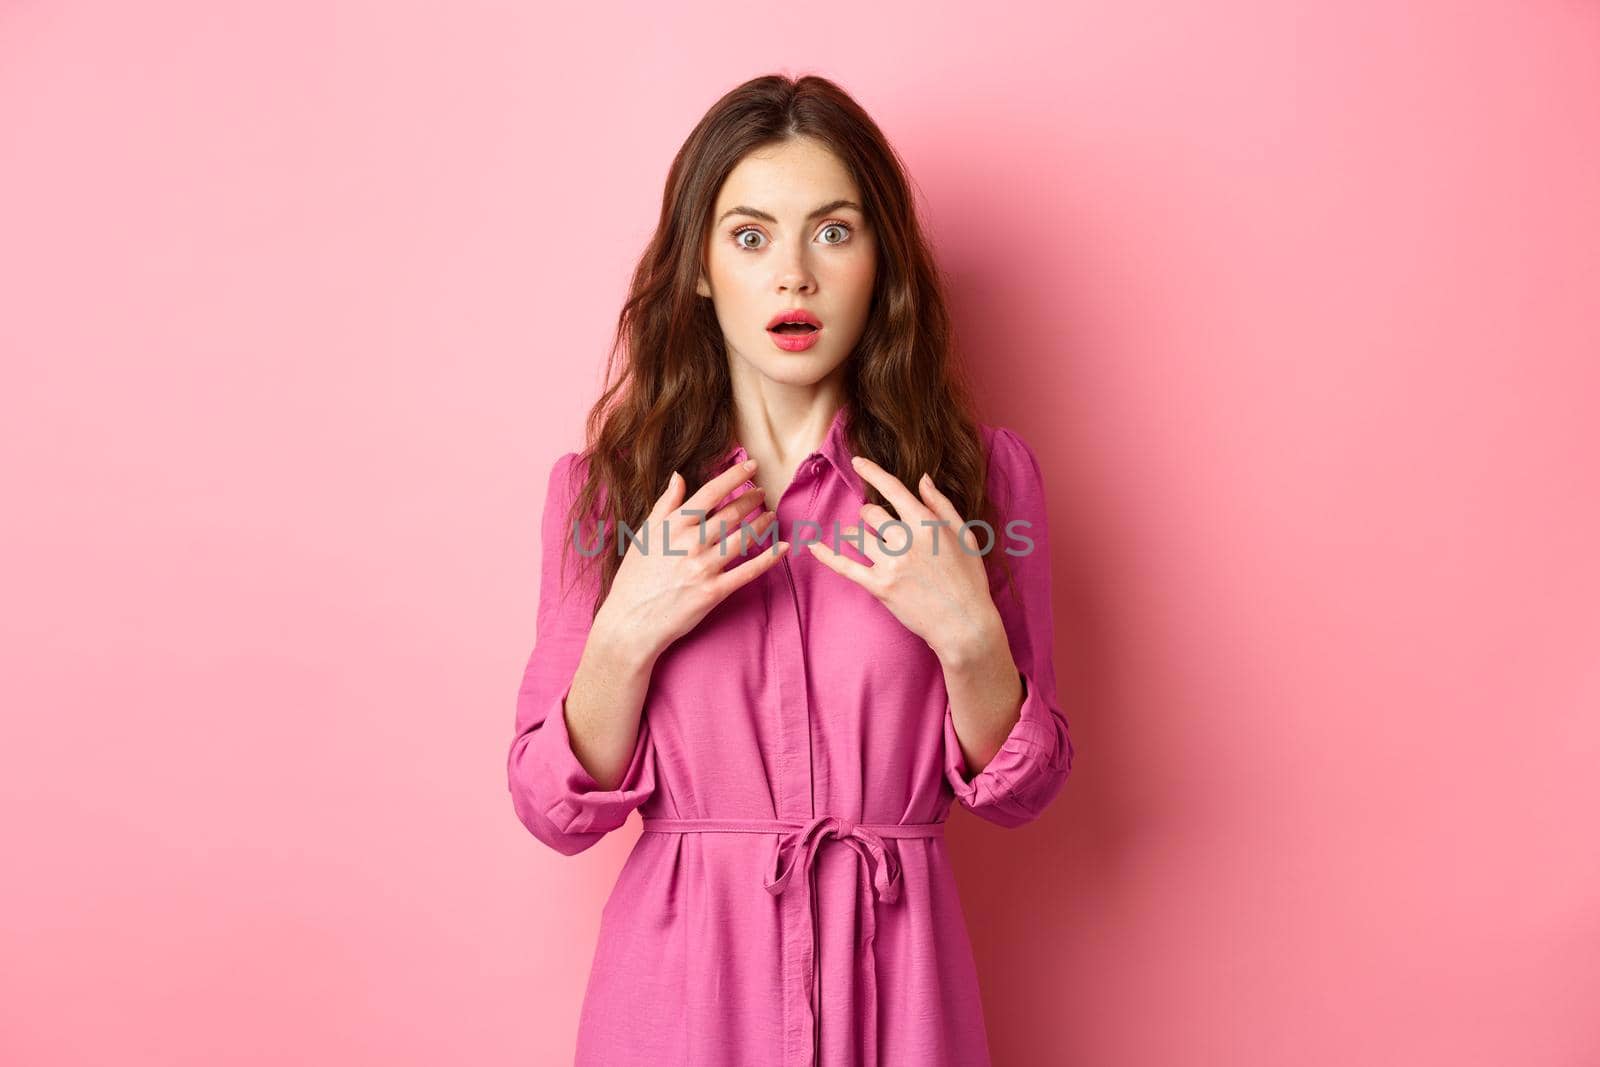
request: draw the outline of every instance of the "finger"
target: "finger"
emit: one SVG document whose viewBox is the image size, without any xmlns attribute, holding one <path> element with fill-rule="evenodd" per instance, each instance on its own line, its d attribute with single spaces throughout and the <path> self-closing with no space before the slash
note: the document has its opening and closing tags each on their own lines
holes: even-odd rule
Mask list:
<svg viewBox="0 0 1600 1067">
<path fill-rule="evenodd" d="M 933 513 L 935 518 L 945 524 L 945 532 L 960 542 L 964 520 L 950 499 L 938 488 L 929 475 L 924 473 L 918 483 L 918 488 L 924 501 Z M 968 531 L 968 539 L 976 535 Z M 975 549 L 980 546 L 974 542 L 971 546 Z"/>
<path fill-rule="evenodd" d="M 708 512 L 715 505 L 748 479 L 756 469 L 757 461 L 752 459 L 740 464 L 736 464 L 707 482 L 684 502 L 681 508 Z"/>
<path fill-rule="evenodd" d="M 859 515 L 875 536 L 882 537 L 881 531 L 890 523 L 897 521 L 897 517 L 882 506 L 874 503 L 869 503 L 861 506 L 858 510 Z"/>
<path fill-rule="evenodd" d="M 953 528 L 959 528 L 964 520 L 951 501 L 925 472 L 919 481 L 921 497 L 936 517 L 949 522 Z"/>
<path fill-rule="evenodd" d="M 741 562 L 721 572 L 709 584 L 717 603 L 739 588 L 763 574 L 783 560 L 790 550 L 790 542 L 778 541 L 772 549 L 761 551 L 751 558 Z"/>
<path fill-rule="evenodd" d="M 673 509 L 679 506 L 685 485 L 684 480 L 675 469 L 670 476 L 666 489 L 656 499 L 650 513 L 650 519 L 661 519 L 672 513 Z"/>
<path fill-rule="evenodd" d="M 866 457 L 857 455 L 853 460 L 856 470 L 894 506 L 900 518 L 915 526 L 920 519 L 929 516 L 926 507 L 894 475 Z"/>
<path fill-rule="evenodd" d="M 899 557 L 905 555 L 916 542 L 919 536 L 927 536 L 918 532 L 922 521 L 935 521 L 931 515 L 925 520 L 905 521 L 896 517 L 877 505 L 868 504 L 860 509 L 868 534 L 866 541 L 869 549 L 866 553 L 876 562 L 885 557 Z"/>
<path fill-rule="evenodd" d="M 883 560 L 886 555 L 882 538 L 877 531 L 867 527 L 863 523 L 843 528 L 837 541 L 840 546 L 847 544 L 866 557 L 872 565 L 876 565 Z"/>
<path fill-rule="evenodd" d="M 661 523 L 665 543 L 683 549 L 692 550 L 701 543 L 705 536 L 699 528 L 710 516 L 706 512 L 748 479 L 756 461 L 751 460 L 746 463 L 736 464 L 707 482 L 692 495 L 669 508 Z"/>
<path fill-rule="evenodd" d="M 776 521 L 776 512 L 767 511 L 745 526 L 736 524 L 715 543 L 714 551 L 723 556 L 742 555 L 745 549 L 753 544 L 769 550 L 772 546 L 765 541 L 766 530 Z"/>
<path fill-rule="evenodd" d="M 871 568 L 848 558 L 841 552 L 837 552 L 823 542 L 811 542 L 807 546 L 813 557 L 834 572 L 871 591 L 874 578 Z"/>
<path fill-rule="evenodd" d="M 860 524 L 855 524 L 841 529 L 835 541 L 841 552 L 846 545 L 875 564 L 877 558 L 874 553 L 881 551 L 881 543 L 874 532 Z M 846 555 L 847 560 L 854 558 Z"/>
<path fill-rule="evenodd" d="M 731 528 L 736 532 L 743 518 L 764 503 L 764 490 L 759 486 L 755 486 L 719 512 L 707 517 L 706 527 L 721 540 L 725 540 L 721 532 Z"/>
</svg>

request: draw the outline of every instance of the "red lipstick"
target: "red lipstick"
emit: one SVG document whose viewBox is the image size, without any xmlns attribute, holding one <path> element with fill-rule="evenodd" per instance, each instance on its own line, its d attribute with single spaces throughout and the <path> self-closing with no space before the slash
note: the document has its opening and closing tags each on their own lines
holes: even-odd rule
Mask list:
<svg viewBox="0 0 1600 1067">
<path fill-rule="evenodd" d="M 822 321 L 806 310 L 795 308 L 782 311 L 772 317 L 766 327 L 775 345 L 784 350 L 794 352 L 802 351 L 812 346 L 820 336 L 823 326 Z"/>
</svg>

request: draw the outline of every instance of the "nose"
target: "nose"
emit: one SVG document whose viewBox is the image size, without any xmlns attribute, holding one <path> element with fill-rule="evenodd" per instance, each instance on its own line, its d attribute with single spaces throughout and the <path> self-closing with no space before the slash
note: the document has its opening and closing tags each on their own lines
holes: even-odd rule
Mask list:
<svg viewBox="0 0 1600 1067">
<path fill-rule="evenodd" d="M 816 279 L 810 268 L 803 248 L 796 248 L 792 251 L 788 252 L 779 269 L 777 288 L 780 293 L 814 293 L 816 289 Z"/>
</svg>

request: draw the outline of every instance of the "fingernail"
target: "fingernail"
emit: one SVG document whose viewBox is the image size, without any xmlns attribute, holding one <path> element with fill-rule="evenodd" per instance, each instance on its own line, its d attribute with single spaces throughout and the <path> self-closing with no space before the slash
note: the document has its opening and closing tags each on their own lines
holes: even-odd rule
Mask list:
<svg viewBox="0 0 1600 1067">
<path fill-rule="evenodd" d="M 757 461 L 754 459 L 748 459 L 743 465 L 744 470 L 754 470 L 757 466 Z"/>
</svg>

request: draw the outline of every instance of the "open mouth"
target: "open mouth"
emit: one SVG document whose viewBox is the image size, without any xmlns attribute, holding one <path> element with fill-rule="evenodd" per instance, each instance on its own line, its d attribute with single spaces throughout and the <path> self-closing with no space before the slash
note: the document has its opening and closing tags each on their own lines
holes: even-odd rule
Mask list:
<svg viewBox="0 0 1600 1067">
<path fill-rule="evenodd" d="M 803 335 L 816 332 L 817 328 L 811 324 L 796 322 L 789 322 L 770 328 L 773 333 Z"/>
</svg>

